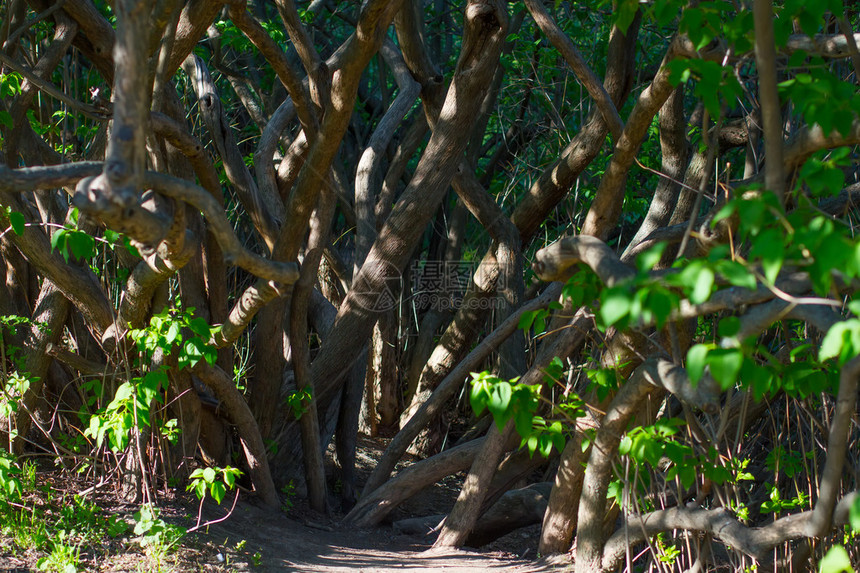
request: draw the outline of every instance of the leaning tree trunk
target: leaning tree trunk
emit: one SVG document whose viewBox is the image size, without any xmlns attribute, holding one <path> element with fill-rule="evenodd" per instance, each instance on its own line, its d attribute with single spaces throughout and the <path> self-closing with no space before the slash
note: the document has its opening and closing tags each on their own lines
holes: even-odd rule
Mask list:
<svg viewBox="0 0 860 573">
<path fill-rule="evenodd" d="M 495 2 L 475 0 L 467 5 L 463 48 L 447 98 L 431 138 L 412 180 L 380 232 L 346 299 L 341 306 L 332 332 L 322 346 L 311 368 L 311 375 L 319 403 L 325 408 L 342 388 L 342 381 L 361 351 L 354 341 L 367 339 L 381 311 L 377 307 L 381 296 L 397 290 L 400 275 L 422 235 L 424 227 L 435 212 L 461 160 L 481 98 L 476 97 L 491 78 L 497 64 L 506 29 L 507 16 L 502 6 Z"/>
</svg>

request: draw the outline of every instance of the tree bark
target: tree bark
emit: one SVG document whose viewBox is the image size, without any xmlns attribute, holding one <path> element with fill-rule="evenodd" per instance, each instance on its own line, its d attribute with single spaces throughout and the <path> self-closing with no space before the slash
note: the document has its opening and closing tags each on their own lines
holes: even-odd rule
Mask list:
<svg viewBox="0 0 860 573">
<path fill-rule="evenodd" d="M 253 415 L 230 377 L 217 366 L 209 366 L 205 361 L 201 361 L 195 367 L 193 371 L 214 393 L 224 406 L 227 415 L 237 427 L 256 493 L 267 506 L 274 509 L 279 507 L 279 500 L 270 471 L 264 443 Z"/>
<path fill-rule="evenodd" d="M 462 546 L 475 526 L 488 488 L 502 455 L 515 432 L 513 422 L 509 421 L 501 432 L 495 424 L 491 426 L 480 452 L 475 459 L 457 500 L 433 546 L 436 549 Z"/>
</svg>

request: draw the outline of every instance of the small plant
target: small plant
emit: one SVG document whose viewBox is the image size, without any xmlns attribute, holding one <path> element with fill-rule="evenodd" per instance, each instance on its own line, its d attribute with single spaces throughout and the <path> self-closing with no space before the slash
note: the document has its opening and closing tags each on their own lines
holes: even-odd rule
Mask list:
<svg viewBox="0 0 860 573">
<path fill-rule="evenodd" d="M 169 351 L 176 349 L 179 368 L 192 368 L 203 358 L 210 364 L 214 364 L 217 354 L 216 349 L 208 343 L 221 327 L 210 327 L 203 318 L 193 316 L 194 308 L 183 309 L 179 303 L 177 308 L 164 310 L 152 316 L 148 327 L 141 329 L 134 329 L 129 332 L 130 338 L 136 343 L 138 350 L 146 356 L 150 356 L 158 349 Z"/>
<path fill-rule="evenodd" d="M 660 562 L 665 563 L 669 565 L 673 565 L 681 554 L 681 550 L 673 544 L 667 543 L 664 535 L 658 535 L 656 542 L 658 553 L 657 557 Z"/>
<path fill-rule="evenodd" d="M 310 388 L 293 390 L 286 398 L 287 404 L 292 408 L 293 414 L 296 420 L 300 419 L 301 417 L 307 410 L 312 401 L 312 394 Z"/>
<path fill-rule="evenodd" d="M 0 448 L 0 497 L 3 501 L 19 499 L 23 492 L 22 488 L 21 481 L 17 476 L 21 473 L 21 469 L 17 465 L 15 456 Z"/>
<path fill-rule="evenodd" d="M 182 538 L 186 532 L 185 528 L 167 523 L 159 517 L 159 510 L 151 505 L 143 505 L 133 516 L 136 523 L 133 531 L 138 537 L 138 541 L 148 554 L 160 563 L 164 557 Z"/>
<path fill-rule="evenodd" d="M 206 468 L 199 468 L 193 471 L 190 476 L 190 482 L 187 487 L 187 491 L 194 491 L 195 495 L 202 501 L 208 492 L 219 505 L 226 494 L 227 489 L 232 489 L 235 485 L 236 478 L 241 476 L 242 472 L 236 468 L 230 467 L 223 468 L 215 467 L 210 467 Z"/>
<path fill-rule="evenodd" d="M 152 358 L 157 349 L 175 354 L 179 368 L 193 368 L 201 359 L 213 364 L 218 352 L 208 343 L 220 327 L 209 327 L 205 320 L 193 316 L 194 308 L 183 309 L 179 302 L 176 309 L 166 309 L 152 317 L 147 328 L 129 330 L 129 336 L 141 354 L 141 363 Z M 111 449 L 116 452 L 122 451 L 128 446 L 132 430 L 137 424 L 150 425 L 151 404 L 155 401 L 161 401 L 162 390 L 168 386 L 166 370 L 163 366 L 133 377 L 118 387 L 113 399 L 105 408 L 91 417 L 85 435 L 96 439 L 97 446 L 101 447 L 106 438 Z M 162 434 L 173 444 L 178 438 L 179 429 L 175 420 L 168 420 L 157 424 Z"/>
<path fill-rule="evenodd" d="M 80 546 L 72 544 L 68 542 L 65 532 L 60 532 L 56 539 L 51 539 L 51 551 L 49 555 L 41 558 L 37 561 L 37 568 L 41 571 L 50 571 L 60 573 L 77 573 L 80 560 Z"/>
<path fill-rule="evenodd" d="M 794 510 L 803 509 L 809 506 L 809 495 L 799 491 L 796 497 L 788 499 L 783 499 L 779 490 L 776 486 L 771 486 L 770 501 L 762 502 L 760 510 L 764 513 L 780 513 Z"/>
<path fill-rule="evenodd" d="M 851 573 L 855 571 L 852 565 L 851 560 L 845 548 L 841 545 L 835 545 L 829 549 L 827 553 L 821 561 L 819 565 L 819 571 L 822 573 Z"/>
<path fill-rule="evenodd" d="M 538 451 L 546 458 L 554 447 L 559 451 L 563 450 L 566 441 L 564 424 L 560 420 L 550 421 L 535 415 L 540 399 L 541 384 L 529 385 L 517 383 L 517 378 L 507 382 L 488 372 L 472 373 L 473 380 L 470 395 L 470 403 L 477 416 L 485 410 L 489 410 L 500 432 L 509 420 L 513 419 L 517 431 L 522 439 L 521 445 L 527 446 L 531 455 Z M 581 415 L 581 401 L 573 394 L 567 401 L 554 410 L 568 420 Z M 561 361 L 552 363 L 545 376 L 554 379 L 560 376 Z"/>
<path fill-rule="evenodd" d="M 284 502 L 282 506 L 282 510 L 287 514 L 294 506 L 294 499 L 296 495 L 296 488 L 293 480 L 291 480 L 281 488 L 281 491 L 284 495 Z"/>
</svg>

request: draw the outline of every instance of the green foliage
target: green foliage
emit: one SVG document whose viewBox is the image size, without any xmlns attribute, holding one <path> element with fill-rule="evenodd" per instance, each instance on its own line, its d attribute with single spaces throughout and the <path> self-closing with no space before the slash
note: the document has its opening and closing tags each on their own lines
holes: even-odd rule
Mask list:
<svg viewBox="0 0 860 573">
<path fill-rule="evenodd" d="M 16 457 L 4 449 L 0 448 L 0 500 L 5 503 L 11 500 L 19 499 L 23 492 L 20 478 L 21 470 L 17 463 Z"/>
<path fill-rule="evenodd" d="M 841 79 L 826 69 L 818 67 L 810 69 L 778 84 L 783 98 L 790 101 L 795 105 L 809 125 L 819 125 L 826 134 L 835 130 L 845 137 L 850 133 L 852 123 L 857 117 L 860 110 L 860 96 L 856 92 L 854 85 Z"/>
<path fill-rule="evenodd" d="M 13 371 L 3 375 L 5 386 L 0 391 L 5 399 L 0 405 L 0 416 L 8 418 L 17 412 L 21 401 L 29 389 L 32 382 L 30 376 L 21 374 L 17 371 Z M 15 430 L 12 430 L 13 436 L 18 434 Z"/>
<path fill-rule="evenodd" d="M 51 237 L 51 248 L 60 252 L 60 253 L 68 263 L 70 254 L 80 260 L 85 260 L 94 257 L 96 253 L 95 246 L 95 239 L 89 234 L 83 231 L 77 230 L 78 220 L 78 213 L 77 209 L 72 209 L 68 219 L 64 227 L 55 231 Z"/>
<path fill-rule="evenodd" d="M 667 543 L 664 539 L 665 536 L 661 535 L 657 537 L 657 545 L 658 553 L 657 557 L 660 562 L 665 563 L 670 566 L 674 564 L 679 556 L 682 554 L 681 550 L 675 545 Z"/>
<path fill-rule="evenodd" d="M 9 207 L 0 205 L 0 217 L 5 217 L 8 221 L 11 229 L 15 234 L 19 236 L 23 234 L 25 226 L 25 219 L 22 213 L 14 211 Z M 3 231 L 0 235 L 1 236 L 7 231 Z"/>
<path fill-rule="evenodd" d="M 724 106 L 731 107 L 736 99 L 743 96 L 743 88 L 735 76 L 733 67 L 709 60 L 691 59 L 678 59 L 669 63 L 670 73 L 670 82 L 676 86 L 692 79 L 696 82 L 693 91 L 694 95 L 700 98 L 711 117 L 716 118 L 722 116 L 721 112 Z"/>
<path fill-rule="evenodd" d="M 39 556 L 36 562 L 36 568 L 41 571 L 54 571 L 62 573 L 80 570 L 82 553 L 103 555 L 105 539 L 115 538 L 126 532 L 127 526 L 120 516 L 108 515 L 92 501 L 79 496 L 67 496 L 55 497 L 55 491 L 50 484 L 38 485 L 35 464 L 27 463 L 20 469 L 9 454 L 0 451 L 0 530 L 11 550 L 19 553 L 34 552 Z M 16 482 L 13 495 L 8 496 L 11 481 Z M 32 505 L 33 496 L 40 496 L 40 502 Z"/>
<path fill-rule="evenodd" d="M 518 328 L 527 332 L 532 328 L 534 328 L 536 334 L 544 333 L 546 328 L 546 320 L 550 317 L 550 312 L 546 309 L 538 309 L 533 311 L 525 312 L 521 315 L 518 324 Z"/>
<path fill-rule="evenodd" d="M 292 479 L 281 488 L 281 492 L 284 500 L 282 508 L 286 514 L 295 506 L 295 498 L 297 494 L 295 484 Z"/>
<path fill-rule="evenodd" d="M 596 274 L 587 267 L 579 270 L 569 279 L 566 282 L 562 291 L 562 296 L 570 300 L 572 306 L 577 307 L 591 303 L 597 298 L 602 286 Z"/>
<path fill-rule="evenodd" d="M 76 573 L 80 564 L 80 546 L 69 545 L 64 532 L 60 532 L 57 538 L 52 538 L 49 542 L 51 546 L 50 554 L 37 560 L 37 569 L 41 571 L 54 571 L 58 573 Z"/>
<path fill-rule="evenodd" d="M 788 499 L 783 499 L 779 489 L 775 486 L 770 487 L 769 501 L 762 502 L 760 510 L 764 513 L 780 513 L 803 509 L 809 507 L 809 495 L 803 492 L 798 492 L 795 497 Z"/>
<path fill-rule="evenodd" d="M 847 551 L 842 545 L 835 545 L 828 550 L 826 555 L 822 559 L 819 564 L 819 573 L 854 573 L 854 569 Z"/>
<path fill-rule="evenodd" d="M 860 276 L 860 250 L 852 227 L 819 212 L 819 199 L 837 196 L 854 166 L 856 150 L 848 146 L 814 153 L 793 175 L 795 183 L 784 202 L 759 186 L 731 187 L 743 165 L 742 150 L 719 150 L 719 185 L 709 187 L 700 216 L 717 200 L 711 227 L 727 244 L 714 246 L 698 228 L 690 238 L 710 253 L 659 268 L 672 255 L 663 243 L 639 255 L 634 278 L 607 288 L 590 269 L 580 269 L 563 288 L 571 307 L 589 306 L 601 330 L 627 330 L 649 338 L 657 350 L 674 354 L 694 382 L 711 376 L 723 390 L 749 390 L 756 399 L 780 397 L 789 409 L 818 410 L 837 386 L 838 368 L 860 353 L 860 307 L 843 288 Z M 686 88 L 685 117 L 700 100 L 710 119 L 744 116 L 757 106 L 752 11 L 723 0 L 692 3 L 682 0 L 595 0 L 585 3 L 556 3 L 556 22 L 582 50 L 598 77 L 607 77 L 605 43 L 599 41 L 613 23 L 628 31 L 638 11 L 643 17 L 637 54 L 640 81 L 653 75 L 670 37 L 686 35 L 700 52 L 729 48 L 726 64 L 695 57 L 670 63 L 671 81 Z M 760 511 L 777 514 L 804 508 L 802 480 L 815 470 L 799 452 L 798 431 L 776 432 L 767 449 L 748 450 L 749 438 L 731 430 L 732 419 L 693 412 L 686 421 L 666 416 L 649 426 L 631 426 L 621 438 L 621 451 L 636 480 L 650 480 L 655 488 L 670 480 L 689 488 L 705 480 L 737 486 L 721 488 L 719 503 L 734 510 L 740 519 L 761 518 L 755 509 L 762 484 L 747 484 L 763 464 L 778 477 Z M 493 148 L 508 153 L 486 185 L 506 212 L 527 193 L 538 171 L 557 159 L 589 115 L 587 97 L 528 17 L 511 33 L 500 65 L 506 74 L 485 133 L 475 135 L 477 170 L 489 169 Z M 170 368 L 190 369 L 204 360 L 213 363 L 217 352 L 209 343 L 216 331 L 182 307 L 163 311 L 129 334 L 137 350 L 119 366 L 124 378 L 75 381 L 83 396 L 86 436 L 118 452 L 128 446 L 133 429 L 150 424 L 174 442 L 181 431 L 176 420 L 160 420 Z M 530 453 L 562 449 L 569 428 L 586 407 L 576 393 L 583 387 L 603 403 L 625 384 L 627 367 L 599 368 L 600 334 L 576 364 L 554 359 L 543 371 L 543 384 L 530 386 L 484 373 L 471 375 L 470 403 L 477 415 L 488 411 L 499 428 L 512 421 Z M 702 315 L 688 354 L 678 356 L 673 323 L 693 305 L 703 306 L 717 294 L 776 291 L 788 271 L 809 273 L 817 296 L 848 307 L 855 316 L 835 325 L 821 342 L 789 320 L 774 325 L 765 336 L 743 337 L 744 307 Z M 826 135 L 847 134 L 860 111 L 860 99 L 845 64 L 796 51 L 780 61 L 780 87 L 787 132 L 818 124 Z M 253 45 L 230 20 L 217 17 L 210 39 L 194 49 L 208 60 L 217 51 L 218 66 L 210 66 L 227 116 L 239 136 L 239 153 L 250 168 L 261 129 L 233 95 L 233 85 L 245 87 L 267 118 L 284 95 L 271 87 L 277 78 Z M 33 547 L 50 554 L 39 562 L 40 569 L 75 568 L 88 548 L 69 520 L 93 520 L 76 501 L 67 501 L 68 511 L 52 508 L 31 524 Z M 59 105 L 43 92 L 25 118 L 47 151 L 56 150 L 68 160 L 76 150 L 68 138 L 91 141 L 103 122 L 84 118 L 75 106 Z M 74 209 L 61 229 L 52 229 L 51 246 L 67 260 L 87 260 L 118 301 L 117 280 L 124 281 L 129 269 L 104 270 L 101 258 L 120 245 L 137 254 L 127 238 L 107 229 L 101 239 L 80 230 Z M 614 232 L 612 246 L 622 248 L 631 228 L 644 217 L 662 161 L 660 122 L 654 117 L 636 160 L 645 168 L 628 176 L 620 235 Z M 577 180 L 575 190 L 540 227 L 548 243 L 563 232 L 575 232 L 612 155 L 612 137 Z M 360 150 L 396 87 L 391 75 L 376 58 L 365 75 L 360 98 L 381 93 L 379 101 L 359 101 L 342 158 L 344 172 L 350 172 L 352 148 Z M 835 19 L 846 13 L 840 1 L 789 0 L 776 3 L 775 31 L 780 47 L 794 33 L 833 32 Z M 442 74 L 448 73 L 462 42 L 448 27 L 461 27 L 460 10 L 437 14 L 432 3 L 424 3 L 427 39 Z M 21 365 L 23 351 L 4 345 L 0 327 L 3 397 L 0 416 L 10 417 L 34 381 Z M 58 68 L 45 77 L 77 101 L 90 101 L 90 88 L 102 88 L 101 100 L 112 100 L 91 63 L 77 56 L 65 59 L 82 73 L 71 83 Z M 192 473 L 190 491 L 222 501 L 239 470 L 204 468 Z M 135 533 L 148 548 L 171 546 L 173 530 L 147 505 L 136 514 Z M 328 32 L 325 45 L 317 47 L 326 58 L 354 26 L 298 6 L 302 20 Z M 29 482 L 11 456 L 0 453 L 0 504 L 19 499 Z M 28 11 L 23 54 L 38 55 L 51 40 L 51 19 L 33 21 Z M 243 243 L 265 252 L 234 195 L 227 193 L 228 216 Z M 254 13 L 264 30 L 284 51 L 293 49 L 271 6 L 261 5 Z M 468 221 L 463 259 L 476 260 L 490 240 L 474 221 Z M 544 333 L 557 303 L 545 309 L 523 314 L 518 327 L 536 336 Z M 23 214 L 0 206 L 1 233 L 23 234 L 28 224 Z M 673 567 L 683 547 L 656 537 L 653 558 Z M 22 77 L 10 72 L 0 75 L 0 98 L 10 103 L 21 93 Z M 298 420 L 314 398 L 305 390 L 291 393 L 285 400 Z M 834 548 L 822 562 L 822 570 L 844 571 L 847 551 Z M 240 382 L 253 358 L 247 341 L 234 368 Z M 230 273 L 233 300 L 246 284 L 247 273 Z M 710 139 L 698 125 L 686 134 L 694 146 Z M 67 449 L 82 450 L 81 436 L 55 438 Z M 187 102 L 197 102 L 181 73 L 175 82 Z M 95 0 L 97 9 L 114 23 L 111 3 Z M 629 485 L 616 480 L 609 490 L 619 501 Z M 628 117 L 636 95 L 619 104 L 620 117 Z M 851 524 L 860 528 L 860 500 L 851 507 Z M 63 333 L 73 350 L 85 348 L 75 333 Z M 0 124 L 7 135 L 13 117 L 0 109 Z M 339 1 L 332 12 L 351 15 L 355 7 Z M 639 499 L 641 509 L 655 509 L 657 496 Z M 220 157 L 214 163 L 224 186 L 230 192 Z M 198 123 L 191 121 L 193 136 L 208 142 Z M 284 491 L 290 507 L 295 491 L 290 482 Z M 295 124 L 283 134 L 285 144 L 296 135 Z M 524 5 L 514 2 L 510 10 L 525 16 Z M 247 77 L 225 77 L 228 67 Z M 685 427 L 696 416 L 703 428 Z M 587 432 L 582 443 L 587 448 L 595 433 Z M 410 159 L 413 169 L 424 145 Z M 166 286 L 176 293 L 175 279 Z"/>
<path fill-rule="evenodd" d="M 800 170 L 799 181 L 804 183 L 815 197 L 823 197 L 836 195 L 845 187 L 845 177 L 843 167 L 850 167 L 851 161 L 850 156 L 851 152 L 848 147 L 842 147 L 831 150 L 817 152 L 804 163 Z"/>
<path fill-rule="evenodd" d="M 700 476 L 717 484 L 736 483 L 755 479 L 746 469 L 749 460 L 730 459 L 727 467 L 723 462 L 717 451 L 712 448 L 703 453 L 698 453 L 690 446 L 679 440 L 679 429 L 686 424 L 683 420 L 674 418 L 658 420 L 654 425 L 635 427 L 628 431 L 619 444 L 619 454 L 629 457 L 639 467 L 649 466 L 653 469 L 666 468 L 666 479 L 678 479 L 683 487 L 691 488 Z"/>
<path fill-rule="evenodd" d="M 159 348 L 169 352 L 177 349 L 178 368 L 193 368 L 201 359 L 205 359 L 211 366 L 217 358 L 217 350 L 210 344 L 210 340 L 216 335 L 221 327 L 210 327 L 203 318 L 193 316 L 195 308 L 183 309 L 179 306 L 175 309 L 166 309 L 157 314 L 153 315 L 147 328 L 129 330 L 129 336 L 136 344 L 139 351 L 150 356 Z"/>
<path fill-rule="evenodd" d="M 802 471 L 802 456 L 796 452 L 787 450 L 778 444 L 768 454 L 766 460 L 766 466 L 775 473 L 781 473 L 790 478 Z M 811 456 L 812 452 L 807 454 Z"/>
<path fill-rule="evenodd" d="M 306 387 L 301 389 L 297 389 L 289 393 L 286 398 L 286 402 L 291 408 L 294 416 L 296 420 L 299 420 L 303 414 L 307 411 L 311 404 L 313 399 L 311 387 Z"/>
<path fill-rule="evenodd" d="M 219 505 L 225 496 L 227 489 L 232 489 L 235 485 L 236 478 L 240 477 L 242 472 L 236 468 L 230 467 L 222 468 L 218 467 L 196 468 L 189 477 L 190 482 L 187 486 L 187 491 L 193 491 L 198 498 L 202 500 L 208 492 Z"/>
<path fill-rule="evenodd" d="M 101 447 L 106 437 L 111 448 L 115 453 L 124 450 L 129 444 L 131 430 L 139 424 L 150 425 L 150 406 L 154 400 L 160 400 L 159 395 L 161 389 L 167 385 L 167 377 L 164 369 L 147 372 L 143 377 L 134 377 L 132 381 L 123 383 L 119 386 L 113 399 L 102 412 L 90 418 L 89 427 L 84 431 L 85 435 L 96 439 L 97 447 Z"/>
<path fill-rule="evenodd" d="M 532 456 L 537 450 L 546 458 L 554 447 L 561 451 L 564 447 L 566 430 L 561 420 L 548 421 L 536 414 L 540 398 L 541 384 L 531 385 L 502 380 L 486 371 L 481 373 L 472 373 L 472 386 L 470 394 L 470 403 L 477 416 L 488 410 L 492 416 L 498 428 L 501 432 L 508 421 L 513 419 L 517 431 L 522 439 L 521 445 L 526 446 Z M 582 415 L 582 403 L 577 396 L 571 396 L 556 410 L 570 420 Z"/>
<path fill-rule="evenodd" d="M 821 343 L 819 351 L 819 360 L 825 361 L 834 358 L 838 358 L 837 362 L 840 366 L 845 364 L 849 360 L 860 353 L 860 319 L 856 318 L 851 318 L 835 324 L 830 328 Z"/>
<path fill-rule="evenodd" d="M 21 76 L 16 72 L 0 74 L 0 99 L 7 101 L 11 101 L 20 93 L 23 80 Z M 0 108 L 0 125 L 9 128 L 13 127 L 13 122 L 11 114 L 5 109 Z M 1 135 L 0 137 L 0 146 L 4 143 Z"/>
<path fill-rule="evenodd" d="M 91 416 L 85 435 L 96 439 L 97 447 L 101 447 L 106 438 L 111 449 L 117 453 L 128 447 L 131 431 L 141 424 L 151 426 L 151 407 L 154 402 L 162 402 L 161 393 L 168 386 L 167 367 L 163 366 L 132 378 L 118 387 L 112 401 L 102 410 Z M 180 307 L 176 309 L 167 309 L 151 317 L 149 327 L 129 330 L 129 336 L 135 343 L 142 356 L 149 361 L 159 348 L 169 354 L 175 353 L 178 368 L 193 368 L 202 358 L 212 365 L 217 357 L 217 351 L 209 342 L 219 328 L 210 327 L 202 318 L 193 316 L 193 307 L 185 310 Z M 179 430 L 176 420 L 168 420 L 160 425 L 161 432 L 169 439 L 175 441 Z"/>
<path fill-rule="evenodd" d="M 617 390 L 620 384 L 618 377 L 617 369 L 613 368 L 594 368 L 586 370 L 586 375 L 591 384 L 589 389 L 594 391 L 597 397 L 598 401 L 602 402 L 608 398 L 610 394 Z"/>
<path fill-rule="evenodd" d="M 135 523 L 133 530 L 134 534 L 138 536 L 137 541 L 150 554 L 160 559 L 182 539 L 186 532 L 185 528 L 168 523 L 159 517 L 160 510 L 150 504 L 144 504 L 133 516 Z"/>
<path fill-rule="evenodd" d="M 824 0 L 816 2 L 809 2 L 802 0 L 787 0 L 783 5 L 775 9 L 777 17 L 774 21 L 774 33 L 777 46 L 784 46 L 787 42 L 788 36 L 794 32 L 794 26 L 796 22 L 804 33 L 812 36 L 819 32 L 825 24 L 825 19 L 830 13 L 837 18 L 843 16 L 843 3 L 839 0 Z"/>
</svg>

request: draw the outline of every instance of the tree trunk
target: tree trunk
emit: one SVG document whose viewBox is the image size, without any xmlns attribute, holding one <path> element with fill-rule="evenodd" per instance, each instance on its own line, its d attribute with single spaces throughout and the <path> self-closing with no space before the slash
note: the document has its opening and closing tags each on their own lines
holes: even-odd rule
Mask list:
<svg viewBox="0 0 860 573">
<path fill-rule="evenodd" d="M 446 519 L 439 536 L 433 545 L 434 549 L 453 547 L 457 548 L 463 546 L 476 523 L 489 485 L 505 450 L 514 445 L 511 440 L 515 433 L 513 421 L 509 421 L 501 433 L 495 423 L 491 426 L 480 452 L 473 463 L 465 482 L 462 487 L 456 503 Z"/>
</svg>

